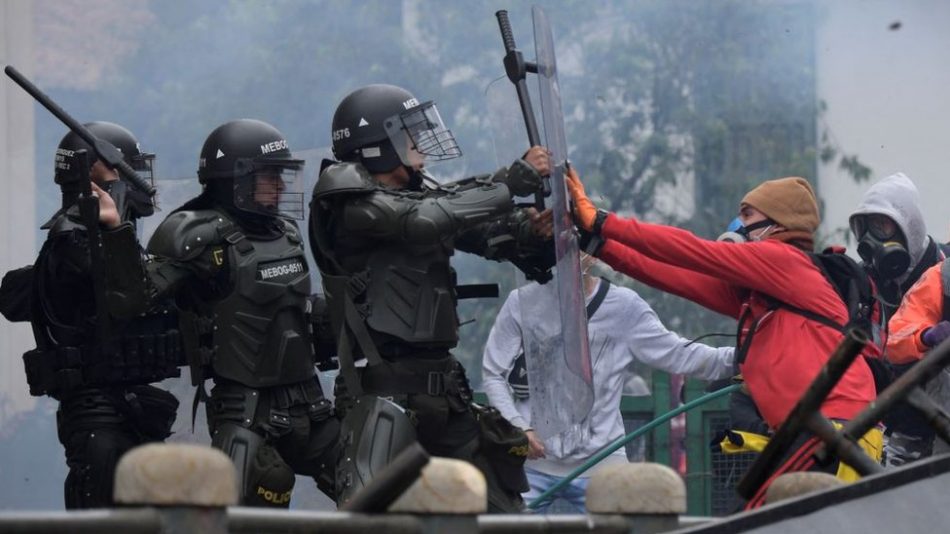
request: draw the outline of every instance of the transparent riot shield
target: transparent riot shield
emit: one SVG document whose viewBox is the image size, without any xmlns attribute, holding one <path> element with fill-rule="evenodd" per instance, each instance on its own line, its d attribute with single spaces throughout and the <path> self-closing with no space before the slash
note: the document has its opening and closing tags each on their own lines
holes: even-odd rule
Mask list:
<svg viewBox="0 0 950 534">
<path fill-rule="evenodd" d="M 560 343 L 540 339 L 532 340 L 542 350 L 526 352 L 532 411 L 532 424 L 548 445 L 556 445 L 564 455 L 582 444 L 591 436 L 587 418 L 593 403 L 592 368 L 588 339 L 585 303 L 576 233 L 569 208 L 569 199 L 564 182 L 567 165 L 567 151 L 553 39 L 549 22 L 543 10 L 535 5 L 532 10 L 537 60 L 541 119 L 546 147 L 551 151 L 551 196 L 546 200 L 554 215 L 554 235 L 557 259 L 555 283 L 560 323 Z M 522 303 L 522 312 L 538 318 L 537 313 L 556 308 L 538 308 L 555 304 L 535 302 Z"/>
<path fill-rule="evenodd" d="M 551 195 L 544 202 L 554 213 L 557 265 L 554 280 L 542 286 L 532 283 L 519 289 L 520 315 L 528 376 L 532 426 L 552 452 L 567 454 L 581 446 L 591 438 L 588 417 L 593 403 L 592 372 L 587 333 L 587 323 L 578 249 L 564 182 L 567 160 L 563 121 L 558 91 L 553 43 L 549 26 L 543 12 L 535 8 L 534 20 L 539 76 L 538 93 L 529 89 L 533 100 L 541 103 L 543 130 L 546 145 L 552 153 Z M 504 78 L 491 83 L 486 91 L 486 101 L 491 116 L 492 136 L 499 165 L 508 165 L 528 149 L 525 125 L 514 85 Z M 534 198 L 518 199 L 530 205 Z"/>
</svg>

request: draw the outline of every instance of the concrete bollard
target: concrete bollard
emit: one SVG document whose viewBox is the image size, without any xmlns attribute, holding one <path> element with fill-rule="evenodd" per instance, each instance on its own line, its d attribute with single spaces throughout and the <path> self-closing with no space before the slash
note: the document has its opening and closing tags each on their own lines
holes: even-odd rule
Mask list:
<svg viewBox="0 0 950 534">
<path fill-rule="evenodd" d="M 843 481 L 831 474 L 818 472 L 794 472 L 784 474 L 775 479 L 766 491 L 765 503 L 773 503 L 813 492 L 844 485 Z"/>
<path fill-rule="evenodd" d="M 487 512 L 487 485 L 484 476 L 477 468 L 465 461 L 446 458 L 433 457 L 423 469 L 419 477 L 389 508 L 389 513 L 405 513 L 425 516 L 426 532 L 446 532 L 473 533 L 478 531 L 477 514 Z"/>
<path fill-rule="evenodd" d="M 609 465 L 600 468 L 592 474 L 586 493 L 586 507 L 591 514 L 618 514 L 626 516 L 630 522 L 632 531 L 640 533 L 651 533 L 675 530 L 679 525 L 679 514 L 686 513 L 686 492 L 685 485 L 678 473 L 664 465 L 652 463 L 632 463 L 621 465 Z"/>
<path fill-rule="evenodd" d="M 132 449 L 119 460 L 115 475 L 114 498 L 117 504 L 125 505 L 158 507 L 162 520 L 162 532 L 168 534 L 190 532 L 227 533 L 226 507 L 237 504 L 238 500 L 237 478 L 235 469 L 230 459 L 220 451 L 211 447 L 185 444 L 149 444 Z"/>
</svg>

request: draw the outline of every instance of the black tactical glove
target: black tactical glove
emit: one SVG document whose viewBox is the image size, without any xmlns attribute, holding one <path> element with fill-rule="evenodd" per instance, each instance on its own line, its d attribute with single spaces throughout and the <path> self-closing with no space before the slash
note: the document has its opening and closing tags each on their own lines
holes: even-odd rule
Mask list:
<svg viewBox="0 0 950 534">
<path fill-rule="evenodd" d="M 492 181 L 506 185 L 514 196 L 526 196 L 531 195 L 541 190 L 542 186 L 542 178 L 535 169 L 522 159 L 517 159 L 510 167 L 501 169 L 492 176 Z"/>
</svg>

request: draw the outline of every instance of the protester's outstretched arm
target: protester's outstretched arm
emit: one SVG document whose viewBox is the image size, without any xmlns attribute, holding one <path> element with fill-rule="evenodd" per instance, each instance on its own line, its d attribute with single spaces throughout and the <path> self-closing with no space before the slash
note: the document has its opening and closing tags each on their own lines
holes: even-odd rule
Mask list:
<svg viewBox="0 0 950 534">
<path fill-rule="evenodd" d="M 657 261 L 707 275 L 729 284 L 767 294 L 790 304 L 808 309 L 834 305 L 831 299 L 838 297 L 830 292 L 801 292 L 803 286 L 826 283 L 819 270 L 811 268 L 811 260 L 804 254 L 771 239 L 759 242 L 741 244 L 712 241 L 700 238 L 685 230 L 668 226 L 645 223 L 632 218 L 624 218 L 598 210 L 588 198 L 575 171 L 571 169 L 569 173 L 568 186 L 575 203 L 575 215 L 578 225 L 609 240 L 615 240 Z M 808 274 L 806 279 L 788 277 L 790 262 L 796 262 L 809 268 L 794 271 Z M 811 302 L 816 299 L 829 299 L 829 302 Z"/>
<path fill-rule="evenodd" d="M 602 260 L 616 270 L 652 287 L 693 301 L 713 311 L 735 318 L 740 312 L 742 300 L 735 287 L 716 278 L 671 265 L 662 263 L 645 256 L 617 241 L 607 240 L 596 255 Z"/>
</svg>

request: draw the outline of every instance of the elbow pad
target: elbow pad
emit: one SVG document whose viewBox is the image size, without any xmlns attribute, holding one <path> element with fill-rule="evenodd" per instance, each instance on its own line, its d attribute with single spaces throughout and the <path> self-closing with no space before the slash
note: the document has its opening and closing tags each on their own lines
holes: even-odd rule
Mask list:
<svg viewBox="0 0 950 534">
<path fill-rule="evenodd" d="M 510 194 L 505 186 L 493 184 L 456 193 L 442 197 L 423 200 L 404 218 L 403 227 L 407 240 L 415 242 L 432 242 L 457 233 L 496 216 L 501 215 L 511 210 L 512 206 Z"/>
</svg>

